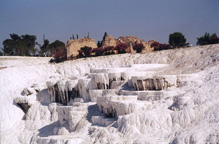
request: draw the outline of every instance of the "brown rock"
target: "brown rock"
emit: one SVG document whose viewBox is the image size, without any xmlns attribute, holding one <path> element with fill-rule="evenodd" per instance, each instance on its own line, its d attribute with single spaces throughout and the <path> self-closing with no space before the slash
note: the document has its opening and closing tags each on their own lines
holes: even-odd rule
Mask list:
<svg viewBox="0 0 219 144">
<path fill-rule="evenodd" d="M 105 39 L 102 44 L 102 47 L 113 46 L 115 47 L 117 44 L 116 39 L 112 38 L 114 37 L 110 35 L 111 36 L 106 36 Z"/>
<path fill-rule="evenodd" d="M 153 40 L 149 40 L 148 43 L 149 46 L 153 43 L 158 41 Z M 151 48 L 152 52 L 154 49 L 152 46 Z"/>
<path fill-rule="evenodd" d="M 138 37 L 130 36 L 122 36 L 117 39 L 114 39 L 113 36 L 106 36 L 104 41 L 103 42 L 102 46 L 104 47 L 109 46 L 115 46 L 121 43 L 124 43 L 128 45 L 129 46 L 127 50 L 127 52 L 135 53 L 135 51 L 133 49 L 134 44 L 138 43 L 142 43 L 143 44 L 145 48 L 143 49 L 142 53 L 150 52 L 154 50 L 150 47 L 150 44 L 154 41 L 149 41 L 149 42 L 148 44 L 145 40 L 137 38 Z"/>
<path fill-rule="evenodd" d="M 71 40 L 67 41 L 67 46 L 66 44 L 67 52 L 67 57 L 70 58 L 68 57 L 72 56 L 74 57 L 78 55 L 78 50 L 80 50 L 80 48 L 86 46 L 94 48 L 98 47 L 97 46 L 96 41 L 95 43 L 94 39 L 90 38 L 85 38 L 83 39 Z"/>
</svg>

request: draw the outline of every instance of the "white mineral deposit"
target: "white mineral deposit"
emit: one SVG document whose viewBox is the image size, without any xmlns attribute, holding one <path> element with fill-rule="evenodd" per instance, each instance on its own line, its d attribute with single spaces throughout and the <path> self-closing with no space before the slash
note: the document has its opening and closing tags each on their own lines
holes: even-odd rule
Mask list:
<svg viewBox="0 0 219 144">
<path fill-rule="evenodd" d="M 83 58 L 56 64 L 48 64 L 49 58 L 14 57 L 4 56 L 0 57 L 0 94 L 1 144 L 8 144 L 89 144 L 93 143 L 98 144 L 180 144 L 188 143 L 195 144 L 217 144 L 219 141 L 219 44 L 213 45 L 201 46 L 153 52 L 142 54 L 126 54 L 105 56 L 89 58 Z"/>
</svg>

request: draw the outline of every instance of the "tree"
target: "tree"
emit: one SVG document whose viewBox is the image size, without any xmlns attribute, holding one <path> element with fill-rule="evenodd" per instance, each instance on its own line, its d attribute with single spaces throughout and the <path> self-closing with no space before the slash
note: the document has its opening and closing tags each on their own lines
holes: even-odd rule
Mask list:
<svg viewBox="0 0 219 144">
<path fill-rule="evenodd" d="M 44 44 L 40 47 L 41 51 L 40 52 L 42 56 L 53 56 L 56 52 L 60 51 L 64 51 L 62 50 L 65 49 L 65 43 L 61 42 L 63 41 L 55 40 L 54 42 L 50 43 L 49 42 L 47 39 L 45 41 L 44 39 Z"/>
<path fill-rule="evenodd" d="M 14 49 L 15 45 L 15 42 L 11 39 L 7 39 L 3 41 L 3 51 L 4 55 L 14 55 L 15 53 L 15 47 Z"/>
<path fill-rule="evenodd" d="M 103 41 L 104 41 L 106 36 L 108 36 L 107 32 L 105 32 L 103 37 Z"/>
<path fill-rule="evenodd" d="M 66 60 L 67 60 L 67 51 L 65 47 L 63 49 L 59 49 L 58 52 L 57 50 L 53 56 L 54 57 L 54 61 L 57 63 L 62 62 Z"/>
<path fill-rule="evenodd" d="M 15 34 L 10 34 L 11 39 L 15 42 L 19 41 L 21 38 L 19 35 Z"/>
<path fill-rule="evenodd" d="M 187 44 L 186 43 L 186 39 L 182 33 L 178 32 L 175 32 L 169 35 L 169 43 L 173 48 L 177 48 L 186 46 Z"/>
<path fill-rule="evenodd" d="M 0 56 L 3 56 L 3 52 L 1 50 L 0 52 Z"/>
<path fill-rule="evenodd" d="M 7 39 L 3 41 L 4 48 L 3 49 L 5 55 L 12 55 L 25 56 L 29 56 L 34 54 L 34 49 L 36 42 L 36 36 L 32 35 L 27 35 L 29 34 L 18 36 L 20 35 L 14 34 L 10 34 L 11 39 Z"/>
<path fill-rule="evenodd" d="M 72 33 L 72 37 L 69 38 L 75 40 L 75 38 L 73 34 Z"/>
<path fill-rule="evenodd" d="M 23 45 L 25 48 L 25 53 L 26 57 L 28 55 L 33 55 L 34 54 L 34 50 L 36 42 L 36 36 L 32 35 L 31 35 L 25 34 L 27 35 L 22 35 L 21 38 L 22 38 L 21 41 L 23 41 Z"/>
<path fill-rule="evenodd" d="M 61 51 L 63 51 L 65 48 L 65 43 L 61 42 L 63 41 L 56 40 L 55 41 L 48 45 L 49 49 L 49 56 L 53 56 L 56 52 Z"/>
<path fill-rule="evenodd" d="M 204 35 L 198 38 L 197 39 L 197 43 L 195 44 L 200 45 L 214 44 L 219 43 L 219 39 L 217 35 L 215 34 L 217 33 L 213 33 L 211 36 L 210 34 L 206 32 Z"/>
<path fill-rule="evenodd" d="M 102 45 L 100 41 L 98 41 L 97 44 L 98 47 L 101 47 Z"/>
<path fill-rule="evenodd" d="M 40 48 L 40 52 L 41 56 L 48 56 L 49 54 L 48 55 L 49 51 L 49 40 L 45 39 L 43 44 Z"/>
</svg>

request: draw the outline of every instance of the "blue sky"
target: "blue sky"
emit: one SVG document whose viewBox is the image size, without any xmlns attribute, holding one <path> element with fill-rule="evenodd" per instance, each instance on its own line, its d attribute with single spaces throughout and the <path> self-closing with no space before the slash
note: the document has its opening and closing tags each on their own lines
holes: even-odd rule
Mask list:
<svg viewBox="0 0 219 144">
<path fill-rule="evenodd" d="M 163 43 L 168 43 L 169 34 L 175 32 L 181 32 L 186 36 L 187 41 L 195 45 L 197 37 L 201 36 L 206 32 L 212 33 L 215 32 L 219 35 L 219 23 L 218 0 L 0 0 L 0 44 L 6 39 L 9 38 L 9 34 L 14 33 L 21 35 L 24 34 L 29 34 L 36 35 L 38 43 L 42 43 L 43 35 L 51 42 L 57 39 L 66 43 L 72 34 L 77 34 L 81 37 L 87 36 L 87 33 L 97 41 L 102 39 L 104 32 L 117 38 L 120 36 L 136 36 L 147 41 L 153 39 Z"/>
</svg>

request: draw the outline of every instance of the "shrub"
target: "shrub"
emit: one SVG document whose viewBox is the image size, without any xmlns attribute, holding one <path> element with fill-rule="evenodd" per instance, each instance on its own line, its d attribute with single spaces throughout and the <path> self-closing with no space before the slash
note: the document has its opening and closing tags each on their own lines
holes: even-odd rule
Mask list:
<svg viewBox="0 0 219 144">
<path fill-rule="evenodd" d="M 133 48 L 137 53 L 141 53 L 144 48 L 145 48 L 143 44 L 141 43 L 137 44 L 134 44 Z"/>
<path fill-rule="evenodd" d="M 171 46 L 168 44 L 160 44 L 159 48 L 160 50 L 164 50 L 171 49 Z"/>
<path fill-rule="evenodd" d="M 113 52 L 114 48 L 113 46 L 112 46 L 108 46 L 104 48 L 104 55 L 109 55 L 115 53 Z"/>
<path fill-rule="evenodd" d="M 175 32 L 169 35 L 169 43 L 173 48 L 177 48 L 186 46 L 187 44 L 186 45 L 186 40 L 183 34 L 179 32 Z"/>
<path fill-rule="evenodd" d="M 90 47 L 85 46 L 80 48 L 82 49 L 77 51 L 79 52 L 79 55 L 81 57 L 89 57 L 92 52 L 92 48 Z"/>
<path fill-rule="evenodd" d="M 163 50 L 171 49 L 171 46 L 168 44 L 164 44 L 157 42 L 155 42 L 151 44 L 151 47 L 154 47 L 154 51 L 158 51 Z"/>
<path fill-rule="evenodd" d="M 128 45 L 124 43 L 122 43 L 118 44 L 115 48 L 115 50 L 119 51 L 118 52 L 118 54 L 125 53 L 126 53 L 126 49 L 128 48 Z"/>
<path fill-rule="evenodd" d="M 94 55 L 96 56 L 102 56 L 104 54 L 104 50 L 101 46 L 100 48 L 95 48 L 91 51 L 96 54 Z"/>
<path fill-rule="evenodd" d="M 153 42 L 150 46 L 154 48 L 154 50 L 159 48 L 159 44 L 160 46 L 159 42 Z"/>
<path fill-rule="evenodd" d="M 78 50 L 78 54 L 79 53 L 77 57 L 77 58 L 81 58 L 84 57 L 83 52 L 82 50 Z"/>
<path fill-rule="evenodd" d="M 67 52 L 65 47 L 63 50 L 60 50 L 55 53 L 53 57 L 54 57 L 54 61 L 52 60 L 50 60 L 50 62 L 54 62 L 55 61 L 57 63 L 62 62 L 66 60 L 67 60 Z"/>
</svg>

